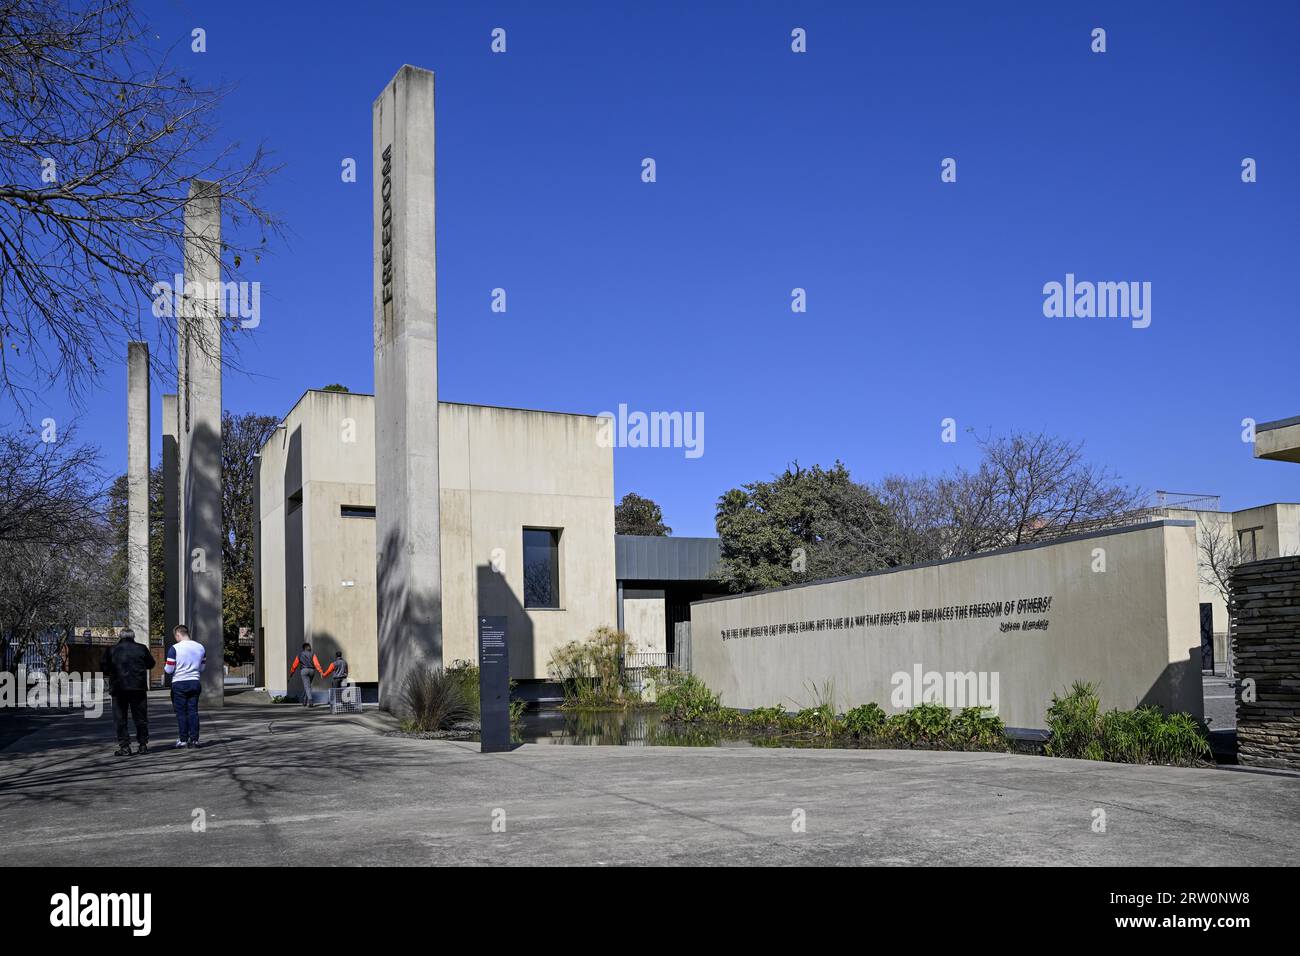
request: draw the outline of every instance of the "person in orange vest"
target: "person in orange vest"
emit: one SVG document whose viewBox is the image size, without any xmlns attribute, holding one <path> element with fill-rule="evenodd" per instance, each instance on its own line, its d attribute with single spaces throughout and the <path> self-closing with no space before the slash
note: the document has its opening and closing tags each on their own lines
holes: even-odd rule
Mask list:
<svg viewBox="0 0 1300 956">
<path fill-rule="evenodd" d="M 322 679 L 328 679 L 332 676 L 331 689 L 337 689 L 342 687 L 349 674 L 348 664 L 344 658 L 342 651 L 337 651 L 335 658 L 322 674 Z"/>
<path fill-rule="evenodd" d="M 321 670 L 321 666 L 309 643 L 303 643 L 301 652 L 295 658 L 290 670 L 290 677 L 292 677 L 295 671 L 301 671 L 301 678 L 303 690 L 302 705 L 308 708 L 312 706 L 312 681 Z"/>
</svg>

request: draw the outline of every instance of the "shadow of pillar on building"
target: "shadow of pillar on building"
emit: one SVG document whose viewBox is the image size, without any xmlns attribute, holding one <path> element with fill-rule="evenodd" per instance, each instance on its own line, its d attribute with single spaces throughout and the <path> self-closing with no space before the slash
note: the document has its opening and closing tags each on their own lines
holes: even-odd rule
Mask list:
<svg viewBox="0 0 1300 956">
<path fill-rule="evenodd" d="M 405 705 L 401 703 L 403 685 L 408 675 L 421 666 L 443 664 L 442 615 L 440 596 L 437 591 L 412 583 L 409 569 L 412 556 L 401 528 L 389 533 L 382 546 L 376 568 L 377 644 L 381 706 L 394 713 L 405 712 Z"/>
<path fill-rule="evenodd" d="M 207 660 L 202 679 L 202 703 L 219 706 L 224 694 L 224 650 L 222 609 L 223 559 L 223 533 L 221 465 L 221 428 L 199 420 L 191 431 L 186 477 L 187 499 L 191 506 L 185 522 L 186 544 L 185 554 L 187 590 L 186 621 L 191 637 L 204 646 Z"/>
<path fill-rule="evenodd" d="M 283 506 L 284 538 L 283 561 L 285 632 L 285 645 L 283 649 L 285 664 L 289 666 L 305 641 L 304 544 L 303 538 L 302 449 L 301 428 L 295 428 L 289 436 L 283 467 L 283 486 L 286 497 Z"/>
<path fill-rule="evenodd" d="M 502 574 L 495 572 L 487 565 L 480 565 L 476 568 L 477 616 L 504 616 L 507 620 L 507 641 L 511 679 L 534 679 L 537 665 L 533 623 L 528 613 Z M 476 632 L 472 638 L 477 649 L 478 636 Z"/>
<path fill-rule="evenodd" d="M 1135 701 L 1131 706 L 1155 706 L 1169 713 L 1185 711 L 1205 728 L 1204 683 L 1200 661 L 1201 648 L 1199 644 L 1188 649 L 1187 660 L 1167 665 L 1159 678 L 1139 701 Z M 1179 706 L 1180 700 L 1186 706 Z"/>
<path fill-rule="evenodd" d="M 153 629 L 162 631 L 164 655 L 176 641 L 172 629 L 180 623 L 180 592 L 183 582 L 178 574 L 180 566 L 179 543 L 179 458 L 178 441 L 174 434 L 164 432 L 162 439 L 162 525 L 163 529 L 162 568 L 158 570 L 162 575 L 164 600 L 162 625 L 154 624 Z M 155 573 L 152 561 L 151 576 Z"/>
</svg>

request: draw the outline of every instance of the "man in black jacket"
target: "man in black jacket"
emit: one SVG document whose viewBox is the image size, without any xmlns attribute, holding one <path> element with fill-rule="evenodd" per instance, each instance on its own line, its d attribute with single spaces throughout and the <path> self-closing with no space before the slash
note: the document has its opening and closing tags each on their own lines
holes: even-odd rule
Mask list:
<svg viewBox="0 0 1300 956">
<path fill-rule="evenodd" d="M 139 754 L 147 753 L 148 747 L 148 728 L 147 695 L 150 673 L 155 664 L 154 658 L 147 647 L 136 642 L 134 633 L 129 627 L 121 632 L 119 642 L 104 653 L 102 661 L 102 671 L 109 683 L 119 748 L 116 752 L 116 756 L 127 756 L 132 754 L 127 728 L 127 715 L 129 710 L 135 725 Z"/>
</svg>

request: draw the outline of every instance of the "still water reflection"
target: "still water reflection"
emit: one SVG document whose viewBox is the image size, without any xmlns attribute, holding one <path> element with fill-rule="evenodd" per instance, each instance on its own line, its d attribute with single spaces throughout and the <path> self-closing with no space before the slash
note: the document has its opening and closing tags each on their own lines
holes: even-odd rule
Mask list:
<svg viewBox="0 0 1300 956">
<path fill-rule="evenodd" d="M 834 744 L 829 741 L 782 735 L 757 736 L 731 729 L 665 722 L 656 708 L 603 712 L 576 712 L 551 709 L 526 712 L 522 723 L 515 728 L 515 742 L 575 745 L 651 746 L 783 746 L 804 747 L 853 746 L 842 740 Z"/>
</svg>

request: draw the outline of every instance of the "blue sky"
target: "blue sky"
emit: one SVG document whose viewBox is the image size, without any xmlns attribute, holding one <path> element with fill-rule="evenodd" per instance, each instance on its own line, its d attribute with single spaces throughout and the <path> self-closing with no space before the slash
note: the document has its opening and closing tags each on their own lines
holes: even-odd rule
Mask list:
<svg viewBox="0 0 1300 956">
<path fill-rule="evenodd" d="M 973 441 L 940 442 L 941 419 L 982 430 L 1044 430 L 1085 442 L 1089 457 L 1147 488 L 1222 494 L 1228 508 L 1300 498 L 1300 468 L 1252 459 L 1240 422 L 1300 415 L 1296 370 L 1300 182 L 1296 181 L 1299 5 L 1211 3 L 581 4 L 147 2 L 143 12 L 198 82 L 238 84 L 224 108 L 225 132 L 246 145 L 263 141 L 286 167 L 264 199 L 290 226 L 288 239 L 246 277 L 263 283 L 262 320 L 242 349 L 249 376 L 226 375 L 226 408 L 283 415 L 304 389 L 336 382 L 372 391 L 370 103 L 403 62 L 436 71 L 440 389 L 442 399 L 593 413 L 618 407 L 705 413 L 705 455 L 688 460 L 681 449 L 616 449 L 616 494 L 632 490 L 658 500 L 676 534 L 712 534 L 715 499 L 728 488 L 801 464 L 845 462 L 860 480 L 895 472 L 933 472 L 976 460 Z M 1096 281 L 1151 282 L 1152 323 L 1043 317 L 1043 284 L 1071 274 Z M 81 435 L 101 443 L 111 467 L 125 466 L 124 373 L 113 373 L 81 413 Z M 340 181 L 342 158 L 358 158 L 358 183 Z M 807 29 L 808 53 L 791 53 L 790 30 Z M 207 30 L 207 53 L 188 52 L 194 26 Z M 492 28 L 507 30 L 507 54 L 489 52 Z M 1258 183 L 1241 183 L 1242 158 L 1258 160 Z M 490 311 L 492 288 L 507 289 L 508 313 Z M 1107 53 L 1090 52 L 1092 28 L 1107 29 Z M 807 313 L 791 313 L 792 288 L 807 289 Z M 944 157 L 957 159 L 957 183 L 939 181 Z M 642 158 L 656 159 L 657 183 L 641 182 Z M 154 383 L 155 431 L 163 393 L 175 383 Z M 63 400 L 51 395 L 48 411 L 67 416 Z"/>
</svg>

